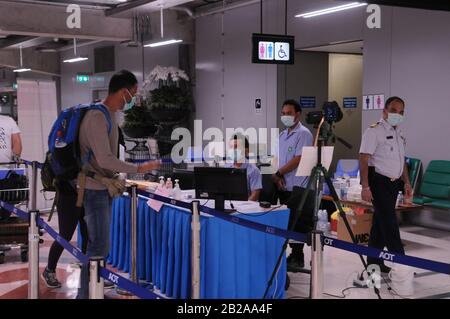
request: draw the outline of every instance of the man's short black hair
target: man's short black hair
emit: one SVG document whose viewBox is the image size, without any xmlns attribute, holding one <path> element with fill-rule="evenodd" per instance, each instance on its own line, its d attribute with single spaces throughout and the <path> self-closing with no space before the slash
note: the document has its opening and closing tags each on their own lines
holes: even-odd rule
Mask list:
<svg viewBox="0 0 450 319">
<path fill-rule="evenodd" d="M 240 140 L 244 139 L 245 145 L 245 149 L 249 149 L 249 143 L 248 138 L 241 134 L 235 134 L 232 139 L 235 140 Z"/>
<path fill-rule="evenodd" d="M 128 89 L 129 90 L 138 83 L 136 76 L 134 74 L 127 70 L 121 70 L 113 75 L 110 81 L 109 86 L 109 94 L 113 94 L 124 88 Z"/>
<path fill-rule="evenodd" d="M 294 107 L 295 111 L 296 112 L 300 112 L 302 111 L 301 108 L 300 104 L 295 100 L 293 99 L 289 99 L 283 102 L 283 106 L 288 105 L 292 105 Z"/>
<path fill-rule="evenodd" d="M 402 98 L 395 96 L 391 96 L 393 97 L 388 98 L 385 103 L 385 108 L 388 108 L 389 104 L 390 104 L 395 101 L 402 103 L 404 106 L 405 104 L 405 103 Z"/>
</svg>

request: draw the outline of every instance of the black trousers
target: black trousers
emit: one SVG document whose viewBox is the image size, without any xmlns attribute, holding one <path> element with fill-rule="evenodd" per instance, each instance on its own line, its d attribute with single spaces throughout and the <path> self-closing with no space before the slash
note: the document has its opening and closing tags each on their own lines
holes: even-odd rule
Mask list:
<svg viewBox="0 0 450 319">
<path fill-rule="evenodd" d="M 299 205 L 302 197 L 306 189 L 301 187 L 295 186 L 292 192 L 283 191 L 283 192 L 277 191 L 277 198 L 279 198 L 281 204 L 285 204 L 290 209 L 290 213 L 288 229 L 292 229 L 295 231 L 303 233 L 307 233 L 313 230 L 314 225 L 313 221 L 314 209 L 314 191 L 309 190 L 305 204 L 300 214 L 296 224 L 292 227 L 297 211 Z M 298 255 L 303 255 L 304 243 L 291 243 L 289 244 L 292 249 L 292 256 L 301 257 Z"/>
<path fill-rule="evenodd" d="M 61 237 L 70 242 L 79 222 L 80 224 L 80 229 L 82 240 L 82 251 L 85 255 L 88 241 L 88 236 L 87 227 L 83 217 L 84 217 L 84 209 L 76 207 L 77 193 L 63 192 L 58 195 L 59 196 L 57 204 L 58 218 L 59 233 Z M 63 247 L 55 241 L 50 248 L 47 268 L 52 271 L 55 271 L 59 259 L 63 251 Z"/>
<path fill-rule="evenodd" d="M 372 193 L 374 210 L 373 221 L 368 246 L 380 249 L 387 247 L 388 251 L 396 253 L 404 254 L 404 249 L 401 241 L 398 223 L 396 216 L 395 209 L 398 192 L 402 190 L 403 182 L 399 179 L 393 181 L 389 178 L 380 174 L 376 173 L 373 167 L 369 167 L 369 185 Z M 383 261 L 378 259 L 368 258 L 367 260 L 368 264 L 383 264 Z"/>
</svg>

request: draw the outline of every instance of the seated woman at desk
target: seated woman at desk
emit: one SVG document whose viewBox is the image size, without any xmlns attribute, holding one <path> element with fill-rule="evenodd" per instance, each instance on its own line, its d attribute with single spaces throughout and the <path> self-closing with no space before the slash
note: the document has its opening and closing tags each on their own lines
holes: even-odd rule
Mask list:
<svg viewBox="0 0 450 319">
<path fill-rule="evenodd" d="M 228 156 L 232 157 L 233 163 L 229 163 L 225 164 L 225 167 L 232 167 L 246 169 L 247 171 L 247 185 L 249 197 L 248 200 L 251 201 L 258 201 L 259 199 L 260 192 L 262 188 L 262 180 L 261 173 L 254 163 L 248 163 L 247 159 L 249 152 L 249 143 L 247 138 L 239 134 L 235 134 L 230 141 L 229 146 Z M 245 152 L 246 153 L 242 154 L 243 147 L 242 146 L 242 141 L 245 141 Z"/>
</svg>

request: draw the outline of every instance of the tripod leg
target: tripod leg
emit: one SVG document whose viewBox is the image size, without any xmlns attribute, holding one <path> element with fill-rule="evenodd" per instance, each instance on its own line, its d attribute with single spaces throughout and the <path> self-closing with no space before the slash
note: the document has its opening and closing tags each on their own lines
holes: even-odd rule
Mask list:
<svg viewBox="0 0 450 319">
<path fill-rule="evenodd" d="M 357 244 L 356 241 L 354 234 L 350 226 L 345 213 L 343 209 L 338 196 L 326 169 L 323 167 L 320 168 L 325 177 L 325 180 L 331 192 L 333 199 L 333 200 L 338 208 L 339 212 L 339 214 L 344 222 L 347 230 L 354 244 Z M 359 255 L 361 261 L 364 267 L 364 270 L 359 277 L 360 280 L 362 280 L 362 275 L 367 269 L 367 264 L 362 255 Z M 378 287 L 374 287 L 375 294 L 377 295 L 380 300 L 381 298 Z"/>
<path fill-rule="evenodd" d="M 265 291 L 262 299 L 265 299 L 272 284 L 278 268 L 281 262 L 289 241 L 290 240 L 286 239 L 283 245 L 277 260 L 276 264 L 269 280 Z M 298 207 L 295 211 L 295 215 L 292 223 L 289 228 L 289 230 L 293 230 L 299 218 L 301 210 L 302 210 L 307 198 L 308 192 L 306 190 L 302 196 L 300 203 Z M 316 173 L 318 169 L 316 166 L 312 171 L 308 181 L 307 188 L 309 190 L 311 186 L 316 179 L 317 178 Z"/>
</svg>

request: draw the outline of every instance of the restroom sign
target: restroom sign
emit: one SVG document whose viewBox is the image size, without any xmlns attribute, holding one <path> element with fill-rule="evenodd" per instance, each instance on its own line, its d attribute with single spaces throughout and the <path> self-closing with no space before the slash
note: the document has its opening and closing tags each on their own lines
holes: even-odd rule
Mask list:
<svg viewBox="0 0 450 319">
<path fill-rule="evenodd" d="M 272 42 L 261 41 L 260 43 L 259 41 L 259 59 L 262 60 L 273 60 L 274 58 L 274 43 Z"/>
<path fill-rule="evenodd" d="M 285 42 L 275 42 L 275 60 L 282 61 L 289 61 L 290 55 L 289 57 L 290 50 L 289 43 Z"/>
<path fill-rule="evenodd" d="M 385 98 L 384 94 L 377 94 L 379 95 L 374 95 L 374 109 L 378 109 L 379 110 L 384 109 Z"/>
<path fill-rule="evenodd" d="M 374 96 L 372 95 L 366 95 L 364 96 L 363 97 L 363 110 L 373 110 L 374 108 Z"/>
<path fill-rule="evenodd" d="M 294 64 L 294 52 L 295 38 L 292 36 L 284 35 L 262 34 L 252 34 L 252 63 L 279 64 Z"/>
</svg>

